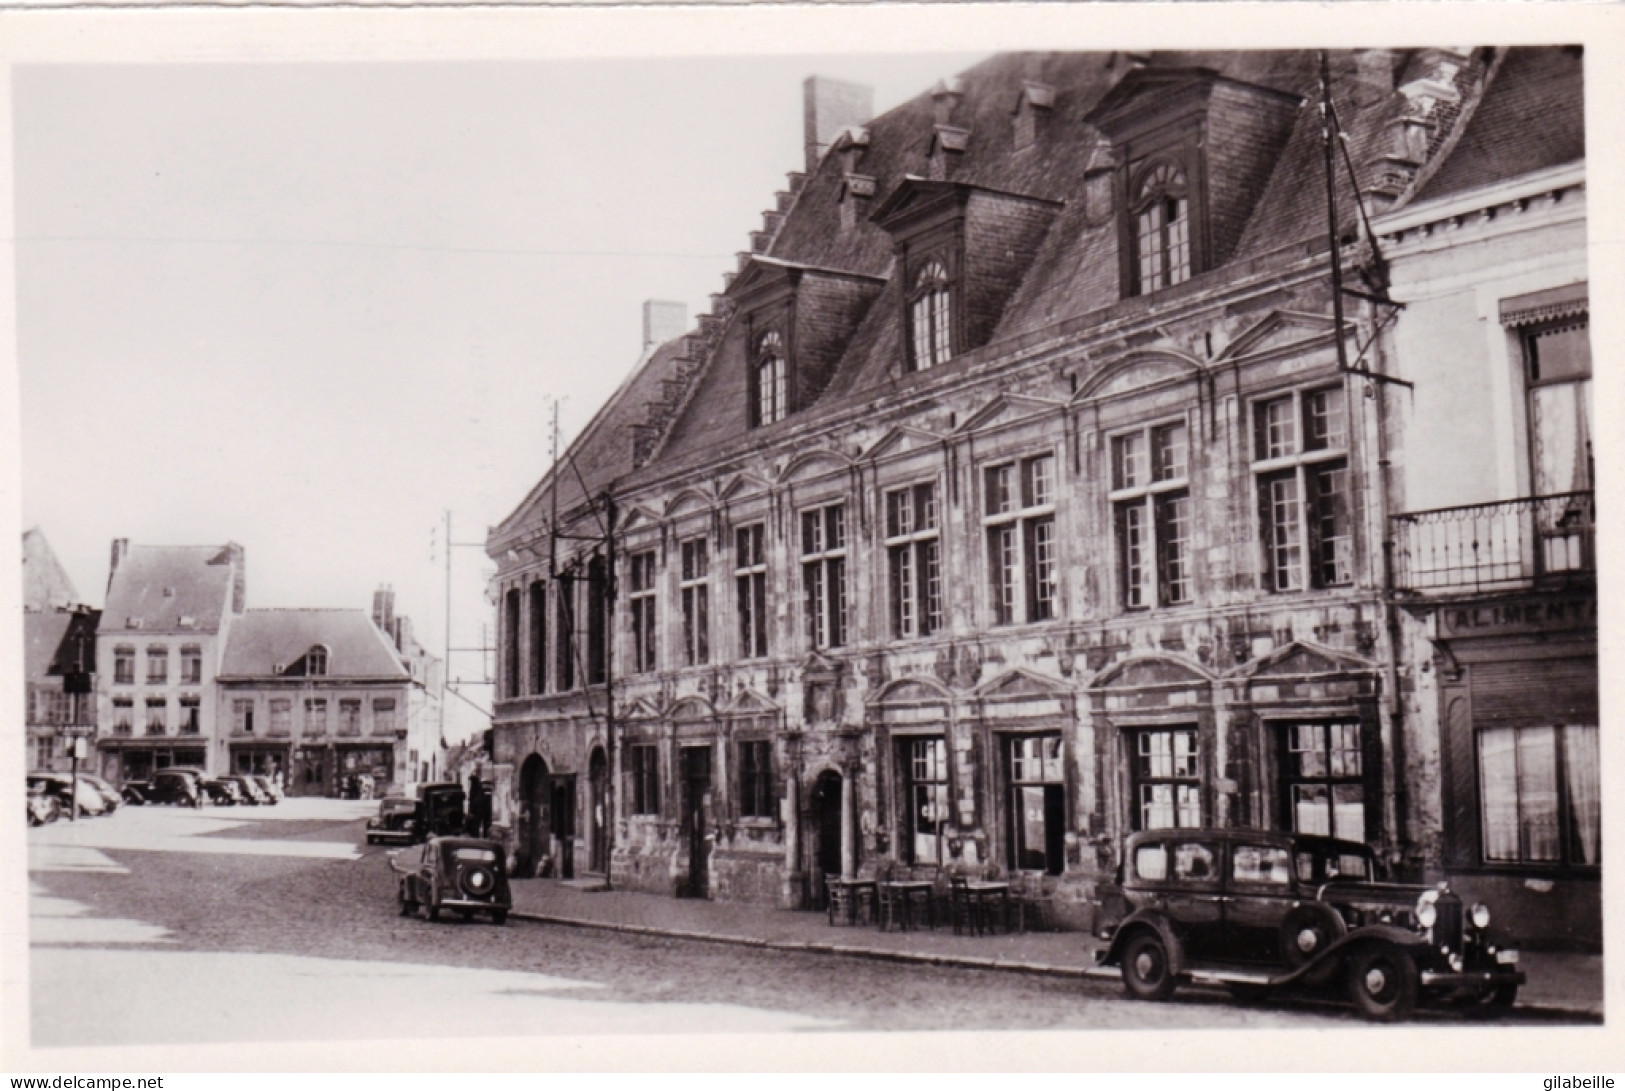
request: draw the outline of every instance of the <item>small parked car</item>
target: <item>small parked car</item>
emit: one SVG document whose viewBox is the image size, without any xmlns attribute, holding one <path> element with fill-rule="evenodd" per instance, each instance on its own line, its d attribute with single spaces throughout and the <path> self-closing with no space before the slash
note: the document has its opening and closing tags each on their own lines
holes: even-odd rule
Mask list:
<svg viewBox="0 0 1625 1091">
<path fill-rule="evenodd" d="M 198 770 L 176 767 L 157 771 L 149 781 L 127 781 L 124 786 L 123 795 L 125 802 L 132 805 L 161 804 L 201 807 L 207 800 L 207 794 L 202 786 L 204 778 Z"/>
<path fill-rule="evenodd" d="M 109 808 L 101 792 L 87 779 L 81 775 L 75 788 L 73 777 L 68 774 L 42 771 L 27 774 L 27 783 L 31 787 L 37 784 L 42 785 L 45 792 L 55 797 L 63 814 L 69 814 L 71 801 L 77 799 L 79 816 L 96 816 L 107 812 Z"/>
<path fill-rule="evenodd" d="M 479 911 L 488 914 L 493 924 L 504 925 L 512 904 L 504 847 L 498 842 L 474 838 L 436 836 L 422 844 L 390 854 L 390 865 L 397 877 L 397 893 L 401 916 L 413 915 L 421 909 L 430 921 L 438 921 L 443 910 L 454 910 L 467 920 Z"/>
<path fill-rule="evenodd" d="M 466 830 L 466 796 L 463 787 L 456 783 L 431 783 L 418 786 L 417 795 L 421 810 L 420 815 L 419 840 L 431 836 L 457 836 Z"/>
<path fill-rule="evenodd" d="M 228 774 L 219 779 L 236 787 L 242 803 L 250 805 L 269 805 L 272 801 L 253 777 L 240 774 Z"/>
<path fill-rule="evenodd" d="M 109 782 L 97 775 L 81 772 L 79 776 L 80 780 L 89 782 L 102 796 L 107 813 L 112 813 L 121 805 L 122 799 L 120 792 L 114 788 Z"/>
<path fill-rule="evenodd" d="M 274 805 L 283 799 L 284 795 L 282 790 L 271 777 L 263 775 L 254 775 L 249 778 L 263 790 L 270 804 Z"/>
<path fill-rule="evenodd" d="M 421 807 L 419 801 L 403 796 L 387 796 L 379 802 L 379 814 L 367 820 L 366 840 L 368 844 L 395 843 L 409 845 L 419 841 L 418 833 L 421 823 Z"/>
<path fill-rule="evenodd" d="M 1166 999 L 1182 981 L 1226 985 L 1238 998 L 1251 999 L 1286 986 L 1334 987 L 1341 982 L 1359 1013 L 1375 1021 L 1403 1018 L 1423 994 L 1462 1003 L 1511 1007 L 1524 980 L 1516 948 L 1491 929 L 1491 909 L 1482 903 L 1469 907 L 1443 883 L 1433 886 L 1380 882 L 1373 851 L 1364 844 L 1327 837 L 1241 829 L 1166 829 L 1134 833 L 1126 841 L 1117 883 L 1104 885 L 1099 896 L 1098 934 L 1110 943 L 1097 953 L 1097 973 L 1118 972 L 1131 996 L 1148 1000 Z"/>
<path fill-rule="evenodd" d="M 246 802 L 239 786 L 233 781 L 221 777 L 202 779 L 201 786 L 209 802 L 219 806 L 231 806 Z"/>
<path fill-rule="evenodd" d="M 27 787 L 26 807 L 27 821 L 29 826 L 40 826 L 56 820 L 60 815 L 61 807 L 54 795 L 49 792 L 43 782 L 30 782 Z"/>
</svg>

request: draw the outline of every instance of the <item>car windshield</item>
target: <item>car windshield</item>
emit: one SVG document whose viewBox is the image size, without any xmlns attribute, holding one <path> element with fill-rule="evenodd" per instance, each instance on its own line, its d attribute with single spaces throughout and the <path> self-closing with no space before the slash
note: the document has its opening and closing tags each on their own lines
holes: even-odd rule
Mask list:
<svg viewBox="0 0 1625 1091">
<path fill-rule="evenodd" d="M 495 863 L 496 855 L 493 850 L 470 847 L 455 847 L 452 853 L 453 859 L 466 862 Z"/>
</svg>

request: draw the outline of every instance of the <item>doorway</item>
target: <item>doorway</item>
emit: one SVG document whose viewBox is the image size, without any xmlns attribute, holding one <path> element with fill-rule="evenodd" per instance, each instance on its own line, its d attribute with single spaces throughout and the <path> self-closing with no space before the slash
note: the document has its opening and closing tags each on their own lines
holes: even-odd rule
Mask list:
<svg viewBox="0 0 1625 1091">
<path fill-rule="evenodd" d="M 695 898 L 708 898 L 709 845 L 706 816 L 708 798 L 711 785 L 711 750 L 709 746 L 681 748 L 680 768 L 682 792 L 680 819 L 680 834 L 686 838 L 689 861 L 686 880 L 679 896 Z"/>
<path fill-rule="evenodd" d="M 555 777 L 553 781 L 551 810 L 555 851 L 554 865 L 554 878 L 575 879 L 574 855 L 576 828 L 575 818 L 576 814 L 575 775 Z"/>
<path fill-rule="evenodd" d="M 589 761 L 590 798 L 587 818 L 589 826 L 589 871 L 598 874 L 607 874 L 609 867 L 608 761 L 603 748 L 594 748 Z"/>
<path fill-rule="evenodd" d="M 516 867 L 518 877 L 526 878 L 536 877 L 550 850 L 550 781 L 546 764 L 539 755 L 531 754 L 521 766 L 520 779 L 517 858 Z"/>
<path fill-rule="evenodd" d="M 841 842 L 843 777 L 833 770 L 826 770 L 815 781 L 809 800 L 808 840 L 807 844 L 810 900 L 813 907 L 823 909 L 826 905 L 825 877 L 842 873 L 842 851 Z"/>
</svg>

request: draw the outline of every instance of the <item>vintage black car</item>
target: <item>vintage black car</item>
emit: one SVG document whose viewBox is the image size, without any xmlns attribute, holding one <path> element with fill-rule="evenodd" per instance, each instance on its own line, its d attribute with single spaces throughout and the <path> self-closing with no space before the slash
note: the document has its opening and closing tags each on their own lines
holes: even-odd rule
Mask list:
<svg viewBox="0 0 1625 1091">
<path fill-rule="evenodd" d="M 418 833 L 420 825 L 420 805 L 418 801 L 404 796 L 389 796 L 380 801 L 378 815 L 368 819 L 366 838 L 368 844 L 390 843 L 413 844 L 419 840 Z"/>
<path fill-rule="evenodd" d="M 165 804 L 200 807 L 208 800 L 203 784 L 204 778 L 200 772 L 189 768 L 172 768 L 157 771 L 149 781 L 125 781 L 122 794 L 126 803 L 134 805 Z"/>
<path fill-rule="evenodd" d="M 235 786 L 242 802 L 251 805 L 267 805 L 274 802 L 269 795 L 258 783 L 255 778 L 240 774 L 228 774 L 219 779 Z"/>
<path fill-rule="evenodd" d="M 200 783 L 207 800 L 214 805 L 223 806 L 231 806 L 248 802 L 244 796 L 241 787 L 235 781 L 222 777 L 203 779 Z"/>
<path fill-rule="evenodd" d="M 1380 882 L 1372 850 L 1363 844 L 1323 837 L 1250 830 L 1168 829 L 1141 832 L 1128 837 L 1117 882 L 1101 889 L 1097 932 L 1110 943 L 1097 954 L 1100 973 L 1116 967 L 1129 993 L 1144 1000 L 1166 999 L 1181 981 L 1227 985 L 1239 998 L 1250 999 L 1284 986 L 1330 987 L 1342 982 L 1356 1008 L 1369 1019 L 1388 1020 L 1405 1016 L 1423 994 L 1463 1003 L 1510 1007 L 1525 976 L 1518 968 L 1518 952 L 1490 929 L 1491 913 L 1483 903 L 1468 907 L 1444 884 L 1428 886 Z"/>
<path fill-rule="evenodd" d="M 390 865 L 396 874 L 400 915 L 412 915 L 422 909 L 430 921 L 438 921 L 442 910 L 454 910 L 467 919 L 477 912 L 487 913 L 494 924 L 505 924 L 512 902 L 503 847 L 499 842 L 473 838 L 435 836 L 418 846 L 391 854 Z"/>
</svg>

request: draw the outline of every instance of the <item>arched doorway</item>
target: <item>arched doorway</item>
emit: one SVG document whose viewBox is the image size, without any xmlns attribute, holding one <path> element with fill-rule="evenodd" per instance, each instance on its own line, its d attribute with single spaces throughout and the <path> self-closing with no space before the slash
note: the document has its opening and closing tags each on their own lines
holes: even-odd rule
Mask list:
<svg viewBox="0 0 1625 1091">
<path fill-rule="evenodd" d="M 816 780 L 809 798 L 807 849 L 811 899 L 815 908 L 823 908 L 826 904 L 825 877 L 842 874 L 841 843 L 843 777 L 835 770 L 826 770 Z"/>
<path fill-rule="evenodd" d="M 607 874 L 609 866 L 608 762 L 603 748 L 594 748 L 589 760 L 590 800 L 587 818 L 589 826 L 589 871 L 600 874 Z"/>
<path fill-rule="evenodd" d="M 550 848 L 550 779 L 545 761 L 538 755 L 532 754 L 522 764 L 520 776 L 517 859 L 516 868 L 518 877 L 525 878 L 535 877 Z"/>
</svg>

